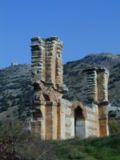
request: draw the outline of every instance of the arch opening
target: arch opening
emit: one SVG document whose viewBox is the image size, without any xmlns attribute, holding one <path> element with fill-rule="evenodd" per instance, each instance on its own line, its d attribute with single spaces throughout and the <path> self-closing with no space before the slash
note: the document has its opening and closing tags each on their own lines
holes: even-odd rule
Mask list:
<svg viewBox="0 0 120 160">
<path fill-rule="evenodd" d="M 74 114 L 75 122 L 75 137 L 77 137 L 81 139 L 83 139 L 85 136 L 85 118 L 83 114 L 83 111 L 80 107 L 79 105 L 75 110 Z"/>
</svg>

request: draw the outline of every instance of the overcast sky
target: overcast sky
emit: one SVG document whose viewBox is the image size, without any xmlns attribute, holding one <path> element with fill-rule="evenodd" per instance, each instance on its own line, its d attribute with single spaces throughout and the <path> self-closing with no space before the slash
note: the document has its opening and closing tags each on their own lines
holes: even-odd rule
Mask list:
<svg viewBox="0 0 120 160">
<path fill-rule="evenodd" d="M 65 63 L 69 61 L 80 59 L 85 56 L 92 53 L 109 52 L 120 54 L 120 0 L 0 0 L 0 68 L 8 66 L 13 62 L 17 62 L 20 64 L 29 63 L 30 65 L 31 61 L 30 40 L 33 36 L 48 37 L 53 36 L 57 36 L 64 42 L 63 55 L 63 62 Z"/>
</svg>

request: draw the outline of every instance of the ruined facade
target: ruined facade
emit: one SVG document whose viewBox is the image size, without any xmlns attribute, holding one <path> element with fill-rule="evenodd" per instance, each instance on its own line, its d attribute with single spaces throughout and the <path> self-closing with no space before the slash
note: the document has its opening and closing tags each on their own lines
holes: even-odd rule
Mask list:
<svg viewBox="0 0 120 160">
<path fill-rule="evenodd" d="M 102 68 L 98 69 L 96 68 L 85 70 L 88 89 L 88 96 L 87 103 L 83 105 L 80 101 L 71 102 L 62 98 L 63 94 L 69 89 L 64 85 L 63 80 L 63 72 L 62 55 L 62 51 L 63 43 L 56 37 L 52 37 L 44 39 L 45 38 L 36 37 L 32 39 L 31 47 L 32 53 L 32 84 L 34 88 L 34 94 L 32 110 L 31 129 L 33 135 L 42 137 L 40 139 L 66 139 L 76 137 L 83 139 L 88 137 L 97 136 L 97 137 L 101 136 L 108 135 L 108 116 L 105 111 L 108 104 L 108 87 L 107 89 L 108 81 L 108 73 L 106 69 Z"/>
</svg>

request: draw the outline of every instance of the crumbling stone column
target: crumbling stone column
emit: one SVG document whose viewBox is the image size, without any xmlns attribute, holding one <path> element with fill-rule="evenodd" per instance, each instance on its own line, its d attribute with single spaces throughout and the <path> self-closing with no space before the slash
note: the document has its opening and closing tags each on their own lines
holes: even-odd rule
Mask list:
<svg viewBox="0 0 120 160">
<path fill-rule="evenodd" d="M 56 42 L 57 41 L 53 40 L 51 42 L 50 39 L 46 40 L 46 81 L 50 83 L 54 83 L 55 81 L 55 74 L 52 73 L 55 72 L 55 66 L 54 68 L 55 64 L 55 60 L 56 56 L 55 54 Z"/>
<path fill-rule="evenodd" d="M 62 56 L 61 57 L 62 52 L 63 42 L 58 39 L 58 37 L 52 37 L 44 39 L 39 37 L 32 38 L 32 42 L 31 46 L 32 48 L 32 68 L 33 80 L 36 79 L 48 82 L 49 83 L 62 83 L 63 73 Z"/>
<path fill-rule="evenodd" d="M 44 39 L 45 38 L 36 37 L 32 39 L 31 47 L 32 53 L 32 84 L 34 87 L 33 106 L 32 108 L 33 118 L 31 122 L 31 126 L 33 135 L 36 135 L 41 137 L 41 139 L 56 139 L 60 137 L 60 129 L 57 127 L 60 126 L 60 119 L 59 115 L 60 109 L 60 98 L 61 100 L 63 93 L 68 90 L 67 89 L 63 83 L 63 74 L 62 53 L 63 42 L 58 39 L 58 37 L 52 37 Z M 40 118 L 40 112 L 42 116 Z"/>
<path fill-rule="evenodd" d="M 88 93 L 87 92 L 88 96 L 86 97 L 88 97 L 88 101 L 95 101 L 93 102 L 97 101 L 97 76 L 96 69 L 94 68 L 92 69 L 90 69 L 86 70 L 87 74 L 87 79 Z"/>
<path fill-rule="evenodd" d="M 108 69 L 102 68 L 95 68 L 91 69 L 88 69 L 86 70 L 87 74 L 87 78 L 88 94 L 88 100 L 91 101 L 98 103 L 101 102 L 108 101 L 108 80 L 109 74 L 107 70 Z"/>
<path fill-rule="evenodd" d="M 88 91 L 88 101 L 91 102 L 95 102 L 93 103 L 97 104 L 98 108 L 98 118 L 99 124 L 98 122 L 99 128 L 98 126 L 99 130 L 99 136 L 104 136 L 108 134 L 108 130 L 107 132 L 108 126 L 108 116 L 106 112 L 106 108 L 108 104 L 108 83 L 109 71 L 108 73 L 107 69 L 103 68 L 95 68 L 93 69 L 89 69 L 85 71 L 87 71 L 87 75 Z"/>
<path fill-rule="evenodd" d="M 107 69 L 103 68 L 102 69 L 98 69 L 97 72 L 97 78 L 98 76 L 97 80 L 97 84 L 98 88 L 97 86 L 98 90 L 98 101 L 101 102 L 107 102 L 108 100 L 108 83 L 109 71 L 108 73 Z"/>
<path fill-rule="evenodd" d="M 63 43 L 60 41 L 59 40 L 57 47 L 57 55 L 56 59 L 57 57 L 56 62 L 56 83 L 63 83 L 63 71 L 62 58 L 62 53 L 61 55 L 62 51 Z"/>
<path fill-rule="evenodd" d="M 45 50 L 44 46 L 45 48 L 45 44 L 44 40 L 39 37 L 34 37 L 36 38 L 32 38 L 31 41 L 32 41 L 31 46 L 32 50 L 31 48 L 32 52 L 32 68 L 33 82 L 33 84 L 35 80 L 43 80 L 44 82 L 45 78 Z"/>
<path fill-rule="evenodd" d="M 99 121 L 99 132 L 100 136 L 103 136 L 108 135 L 108 114 L 106 112 L 106 108 L 108 104 L 108 85 L 109 71 L 108 73 L 107 69 L 103 68 L 101 68 L 97 70 L 97 74 L 98 76 L 97 80 L 98 88 L 98 111 L 99 115 L 98 113 Z"/>
<path fill-rule="evenodd" d="M 103 85 L 104 97 L 104 101 L 108 101 L 108 83 L 109 75 L 109 71 L 106 69 L 104 69 L 103 78 L 103 83 L 104 81 Z"/>
</svg>

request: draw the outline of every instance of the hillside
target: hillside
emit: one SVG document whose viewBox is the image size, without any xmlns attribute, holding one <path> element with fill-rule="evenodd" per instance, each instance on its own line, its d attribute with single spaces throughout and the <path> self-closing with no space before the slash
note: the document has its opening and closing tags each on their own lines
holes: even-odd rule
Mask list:
<svg viewBox="0 0 120 160">
<path fill-rule="evenodd" d="M 26 116 L 29 116 L 30 114 L 30 108 L 32 100 L 32 95 L 31 76 L 31 66 L 26 64 L 24 65 L 13 66 L 3 69 L 4 70 L 0 70 L 0 112 L 1 112 L 0 116 L 0 120 L 7 118 L 14 118 L 18 119 L 25 120 Z"/>
<path fill-rule="evenodd" d="M 86 76 L 83 72 L 83 70 L 92 66 L 101 67 L 105 67 L 110 71 L 109 86 L 109 100 L 111 104 L 111 105 L 120 107 L 120 91 L 118 87 L 120 86 L 120 73 L 119 75 L 120 67 L 120 55 L 118 55 L 110 53 L 102 53 L 100 54 L 93 54 L 89 55 L 82 59 L 76 61 L 68 62 L 68 63 L 64 65 L 64 82 L 67 86 L 69 88 L 69 92 L 64 95 L 65 98 L 72 100 L 79 100 L 83 102 L 85 102 L 87 98 L 86 95 L 86 90 L 87 92 L 85 81 Z M 32 101 L 32 97 L 33 89 L 31 85 L 31 66 L 29 65 L 24 64 L 24 65 L 13 66 L 3 69 L 0 70 L 0 120 L 3 119 L 8 118 L 12 118 L 24 120 L 30 115 L 30 108 Z"/>
</svg>

